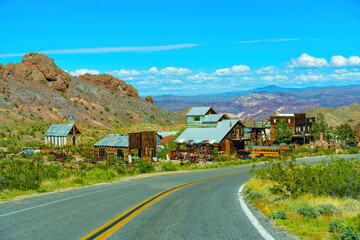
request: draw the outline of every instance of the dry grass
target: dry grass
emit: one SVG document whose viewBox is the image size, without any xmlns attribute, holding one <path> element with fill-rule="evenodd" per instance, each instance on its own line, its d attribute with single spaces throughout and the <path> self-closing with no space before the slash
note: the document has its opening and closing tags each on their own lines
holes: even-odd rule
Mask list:
<svg viewBox="0 0 360 240">
<path fill-rule="evenodd" d="M 356 200 L 348 198 L 340 198 L 328 196 L 315 196 L 307 194 L 301 196 L 296 199 L 290 198 L 281 199 L 279 196 L 272 194 L 268 189 L 273 186 L 273 182 L 269 180 L 259 180 L 252 177 L 245 187 L 245 191 L 253 193 L 260 193 L 263 197 L 249 201 L 264 214 L 269 217 L 274 212 L 281 210 L 284 210 L 288 219 L 285 220 L 279 219 L 274 220 L 278 226 L 285 226 L 287 231 L 304 239 L 328 239 L 333 237 L 333 234 L 329 232 L 328 223 L 336 219 L 353 217 L 359 214 L 360 210 L 360 202 Z M 316 218 L 309 218 L 298 214 L 290 209 L 293 204 L 299 202 L 307 202 L 314 207 L 321 204 L 332 204 L 338 208 L 339 212 L 331 215 L 321 215 Z"/>
</svg>

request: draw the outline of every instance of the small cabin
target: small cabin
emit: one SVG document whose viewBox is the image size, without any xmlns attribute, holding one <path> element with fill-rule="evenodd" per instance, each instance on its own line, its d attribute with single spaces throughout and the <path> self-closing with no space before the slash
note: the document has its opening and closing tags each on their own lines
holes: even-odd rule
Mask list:
<svg viewBox="0 0 360 240">
<path fill-rule="evenodd" d="M 45 144 L 48 145 L 52 145 L 56 147 L 63 147 L 67 145 L 80 145 L 82 142 L 82 135 L 81 133 L 74 123 L 74 121 L 72 115 L 70 115 L 68 124 L 53 124 L 48 130 L 45 135 Z"/>
<path fill-rule="evenodd" d="M 122 159 L 127 161 L 128 159 L 128 155 L 130 154 L 129 145 L 129 137 L 127 136 L 123 136 L 119 134 L 109 134 L 94 145 L 94 154 L 96 159 L 99 160 L 107 159 L 112 155 L 116 156 Z"/>
</svg>

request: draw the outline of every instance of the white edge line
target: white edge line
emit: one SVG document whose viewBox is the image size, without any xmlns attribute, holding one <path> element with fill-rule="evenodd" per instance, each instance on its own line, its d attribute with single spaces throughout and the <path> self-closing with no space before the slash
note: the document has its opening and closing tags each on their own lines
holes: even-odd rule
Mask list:
<svg viewBox="0 0 360 240">
<path fill-rule="evenodd" d="M 242 192 L 244 188 L 245 184 L 243 184 L 239 189 L 238 194 L 238 198 L 241 206 L 247 217 L 248 217 L 252 224 L 255 228 L 261 235 L 265 240 L 275 240 L 262 226 L 256 218 L 249 209 L 246 204 L 242 196 Z"/>
</svg>

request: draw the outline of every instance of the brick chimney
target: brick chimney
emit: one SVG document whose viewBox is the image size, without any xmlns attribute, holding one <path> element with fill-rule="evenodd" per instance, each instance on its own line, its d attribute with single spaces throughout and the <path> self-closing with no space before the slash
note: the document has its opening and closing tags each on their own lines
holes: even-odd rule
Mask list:
<svg viewBox="0 0 360 240">
<path fill-rule="evenodd" d="M 320 142 L 323 142 L 323 132 L 320 132 Z"/>
</svg>

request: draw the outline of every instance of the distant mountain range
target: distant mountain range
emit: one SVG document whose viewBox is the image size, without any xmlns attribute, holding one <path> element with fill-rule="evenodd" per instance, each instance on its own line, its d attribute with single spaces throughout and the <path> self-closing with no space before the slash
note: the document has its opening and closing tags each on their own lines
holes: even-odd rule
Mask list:
<svg viewBox="0 0 360 240">
<path fill-rule="evenodd" d="M 360 103 L 360 86 L 335 87 L 313 88 L 282 88 L 275 85 L 271 85 L 263 88 L 258 88 L 246 91 L 230 92 L 221 94 L 217 94 L 197 96 L 162 96 L 154 97 L 154 103 L 163 108 L 173 111 L 179 111 L 185 108 L 196 106 L 211 106 L 220 113 L 229 113 L 243 120 L 250 116 L 256 119 L 262 119 L 267 117 L 277 110 L 287 113 L 292 113 L 303 112 L 310 109 L 315 109 L 321 107 L 333 108 L 348 105 L 354 103 Z"/>
</svg>

